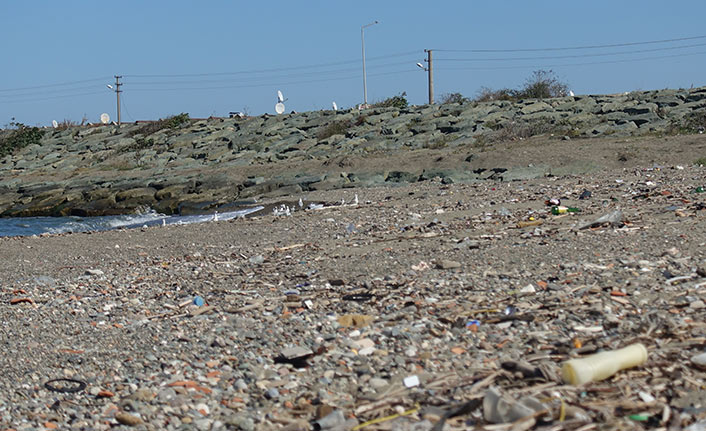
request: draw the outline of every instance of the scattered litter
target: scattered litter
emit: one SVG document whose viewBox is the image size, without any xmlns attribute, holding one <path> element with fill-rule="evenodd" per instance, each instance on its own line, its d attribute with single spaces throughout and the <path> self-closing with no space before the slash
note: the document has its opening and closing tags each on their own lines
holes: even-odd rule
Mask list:
<svg viewBox="0 0 706 431">
<path fill-rule="evenodd" d="M 593 382 L 603 380 L 610 377 L 619 371 L 641 365 L 645 363 L 647 359 L 647 350 L 644 345 L 637 343 L 618 350 L 602 352 L 579 359 L 572 359 L 564 363 L 562 367 L 562 376 L 565 382 L 574 385 L 580 385 L 589 382 Z"/>
</svg>

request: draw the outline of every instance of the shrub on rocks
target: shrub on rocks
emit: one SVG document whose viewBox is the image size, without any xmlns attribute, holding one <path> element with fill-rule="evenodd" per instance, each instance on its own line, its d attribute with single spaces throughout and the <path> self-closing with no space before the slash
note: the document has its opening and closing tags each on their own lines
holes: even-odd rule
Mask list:
<svg viewBox="0 0 706 431">
<path fill-rule="evenodd" d="M 181 113 L 181 114 L 172 116 L 149 123 L 137 129 L 127 132 L 129 137 L 139 134 L 146 136 L 153 134 L 164 129 L 177 129 L 190 122 L 189 113 Z"/>
<path fill-rule="evenodd" d="M 400 109 L 406 109 L 408 106 L 408 102 L 406 98 L 406 92 L 402 92 L 401 94 L 383 100 L 375 103 L 370 106 L 373 108 L 383 108 L 392 107 Z"/>
<path fill-rule="evenodd" d="M 506 88 L 495 90 L 482 86 L 474 101 L 479 102 L 495 101 L 499 100 L 514 101 L 522 99 L 539 99 L 563 97 L 567 96 L 569 92 L 568 84 L 561 81 L 556 76 L 552 70 L 535 70 L 520 89 L 512 89 Z"/>
<path fill-rule="evenodd" d="M 330 137 L 334 135 L 345 135 L 347 131 L 352 125 L 351 120 L 343 120 L 330 123 L 319 130 L 316 138 L 320 141 Z"/>
<path fill-rule="evenodd" d="M 39 145 L 41 140 L 44 135 L 45 131 L 37 127 L 30 127 L 20 123 L 10 123 L 17 128 L 0 138 L 0 157 L 3 157 L 12 154 L 16 151 L 32 144 L 36 144 Z"/>
</svg>

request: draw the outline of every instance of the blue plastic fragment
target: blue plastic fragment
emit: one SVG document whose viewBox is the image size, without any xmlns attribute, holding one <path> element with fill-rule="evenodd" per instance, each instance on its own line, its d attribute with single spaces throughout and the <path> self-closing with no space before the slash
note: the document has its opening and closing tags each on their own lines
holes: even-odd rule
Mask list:
<svg viewBox="0 0 706 431">
<path fill-rule="evenodd" d="M 203 306 L 205 303 L 205 299 L 200 296 L 195 296 L 193 300 L 193 304 L 199 307 Z"/>
<path fill-rule="evenodd" d="M 474 326 L 480 326 L 480 323 L 482 323 L 478 320 L 471 320 L 466 323 L 466 327 Z"/>
</svg>

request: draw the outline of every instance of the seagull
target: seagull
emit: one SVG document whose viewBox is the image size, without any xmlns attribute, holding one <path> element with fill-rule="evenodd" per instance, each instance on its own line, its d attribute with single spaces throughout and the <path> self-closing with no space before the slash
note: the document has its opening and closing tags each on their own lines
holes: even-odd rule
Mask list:
<svg viewBox="0 0 706 431">
<path fill-rule="evenodd" d="M 213 221 L 217 221 L 219 220 L 218 218 L 218 214 L 217 210 L 214 214 L 213 219 Z"/>
<path fill-rule="evenodd" d="M 333 101 L 332 104 L 333 110 L 335 111 L 339 110 L 338 109 L 337 105 L 335 101 Z"/>
<path fill-rule="evenodd" d="M 303 207 L 303 203 L 302 198 L 300 198 L 298 204 L 301 209 Z"/>
<path fill-rule="evenodd" d="M 358 195 L 356 194 L 355 194 L 353 203 L 357 206 L 359 203 Z"/>
<path fill-rule="evenodd" d="M 573 91 L 569 90 L 569 95 L 572 97 L 576 96 L 575 95 Z"/>
</svg>

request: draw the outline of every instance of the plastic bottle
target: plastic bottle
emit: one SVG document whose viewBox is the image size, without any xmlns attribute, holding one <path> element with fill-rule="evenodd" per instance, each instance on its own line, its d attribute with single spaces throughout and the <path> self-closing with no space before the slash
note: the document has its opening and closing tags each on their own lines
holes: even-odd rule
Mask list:
<svg viewBox="0 0 706 431">
<path fill-rule="evenodd" d="M 599 381 L 610 377 L 619 371 L 637 366 L 645 363 L 647 359 L 647 349 L 642 343 L 636 343 L 618 350 L 602 352 L 578 359 L 572 359 L 564 363 L 562 367 L 562 374 L 563 380 L 567 383 L 575 385 L 580 385 L 589 382 Z"/>
<path fill-rule="evenodd" d="M 557 215 L 561 214 L 578 212 L 582 211 L 579 208 L 562 206 L 555 206 L 551 208 L 551 210 L 552 214 Z"/>
</svg>

